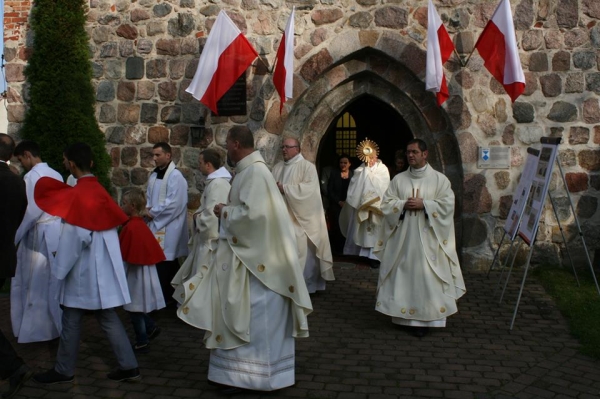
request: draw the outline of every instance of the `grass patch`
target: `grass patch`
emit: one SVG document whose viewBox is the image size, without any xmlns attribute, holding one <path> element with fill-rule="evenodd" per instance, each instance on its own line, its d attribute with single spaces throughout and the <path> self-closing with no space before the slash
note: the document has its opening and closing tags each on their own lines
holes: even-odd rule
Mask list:
<svg viewBox="0 0 600 399">
<path fill-rule="evenodd" d="M 545 266 L 535 268 L 532 274 L 543 286 L 548 293 L 552 296 L 561 312 L 569 322 L 571 333 L 578 339 L 581 344 L 580 352 L 600 360 L 600 296 L 597 290 L 591 273 L 588 269 L 584 270 L 578 270 L 578 275 L 581 286 L 578 287 L 572 270 L 564 268 Z M 600 277 L 596 272 L 596 278 Z"/>
</svg>

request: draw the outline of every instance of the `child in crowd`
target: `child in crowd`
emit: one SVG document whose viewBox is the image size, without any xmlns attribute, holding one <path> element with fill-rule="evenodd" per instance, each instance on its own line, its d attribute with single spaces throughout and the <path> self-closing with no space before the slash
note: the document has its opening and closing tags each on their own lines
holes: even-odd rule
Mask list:
<svg viewBox="0 0 600 399">
<path fill-rule="evenodd" d="M 150 350 L 149 341 L 155 338 L 160 333 L 160 329 L 147 313 L 166 307 L 155 264 L 165 260 L 165 256 L 154 235 L 141 217 L 141 213 L 145 210 L 146 201 L 143 191 L 134 188 L 124 193 L 121 202 L 121 208 L 130 219 L 123 227 L 119 236 L 121 252 L 125 264 L 127 281 L 132 302 L 122 307 L 129 312 L 137 340 L 133 346 L 134 353 L 146 353 Z"/>
</svg>

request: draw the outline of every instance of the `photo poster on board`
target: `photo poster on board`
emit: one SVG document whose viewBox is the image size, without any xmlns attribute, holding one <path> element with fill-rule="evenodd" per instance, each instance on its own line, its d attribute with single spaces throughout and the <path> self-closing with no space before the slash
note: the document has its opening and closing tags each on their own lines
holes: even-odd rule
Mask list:
<svg viewBox="0 0 600 399">
<path fill-rule="evenodd" d="M 510 241 L 514 240 L 518 231 L 519 223 L 524 208 L 529 195 L 533 177 L 536 171 L 536 167 L 538 162 L 539 150 L 529 147 L 527 150 L 527 158 L 517 187 L 513 195 L 513 199 L 504 228 L 504 230 L 509 237 Z"/>
<path fill-rule="evenodd" d="M 561 140 L 561 137 L 542 137 L 541 140 L 542 145 L 533 177 L 529 193 L 519 228 L 519 235 L 530 247 L 535 238 L 540 218 L 544 208 L 544 205 L 552 175 L 553 168 L 558 152 L 558 146 Z"/>
</svg>

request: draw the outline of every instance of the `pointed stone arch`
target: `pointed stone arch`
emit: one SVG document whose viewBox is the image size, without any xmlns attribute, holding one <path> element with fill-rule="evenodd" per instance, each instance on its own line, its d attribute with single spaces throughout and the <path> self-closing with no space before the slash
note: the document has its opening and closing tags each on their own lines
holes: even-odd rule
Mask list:
<svg viewBox="0 0 600 399">
<path fill-rule="evenodd" d="M 435 169 L 445 174 L 450 180 L 456 196 L 456 206 L 455 219 L 458 244 L 461 248 L 463 175 L 459 145 L 447 114 L 437 105 L 433 94 L 425 90 L 424 78 L 424 51 L 402 41 L 400 36 L 388 33 L 374 33 L 370 45 L 366 46 L 360 32 L 348 32 L 303 58 L 304 63 L 298 70 L 307 85 L 306 89 L 294 102 L 283 128 L 283 134 L 299 138 L 302 144 L 302 154 L 315 163 L 321 141 L 329 126 L 349 104 L 364 96 L 371 96 L 389 105 L 405 120 L 414 136 L 427 142 L 429 146 L 429 161 Z M 317 65 L 317 74 L 302 73 L 307 63 Z M 324 59 L 328 66 L 321 68 L 317 64 Z"/>
</svg>

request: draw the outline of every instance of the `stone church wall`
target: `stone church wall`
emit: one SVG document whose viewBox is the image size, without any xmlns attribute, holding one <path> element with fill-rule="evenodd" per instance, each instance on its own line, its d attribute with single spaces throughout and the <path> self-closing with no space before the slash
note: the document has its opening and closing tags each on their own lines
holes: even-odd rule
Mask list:
<svg viewBox="0 0 600 399">
<path fill-rule="evenodd" d="M 247 124 L 254 130 L 258 145 L 268 161 L 273 162 L 289 114 L 299 105 L 293 100 L 286 102 L 280 117 L 279 100 L 268 71 L 272 66 L 279 42 L 292 6 L 296 6 L 294 99 L 298 99 L 325 73 L 330 73 L 329 84 L 335 85 L 345 77 L 336 74 L 336 62 L 343 58 L 344 46 L 335 38 L 357 36 L 364 47 L 405 46 L 400 60 L 422 82 L 424 75 L 428 0 L 360 0 L 356 1 L 318 0 L 237 0 L 215 1 L 193 0 L 90 0 L 87 17 L 97 102 L 96 117 L 107 138 L 107 148 L 112 158 L 112 182 L 119 191 L 130 186 L 144 186 L 153 166 L 151 148 L 155 142 L 168 141 L 175 149 L 174 157 L 190 186 L 190 209 L 197 208 L 204 180 L 197 170 L 197 155 L 204 147 L 223 146 L 228 129 L 235 124 Z M 600 179 L 600 0 L 511 0 L 520 55 L 527 82 L 525 93 L 512 104 L 501 86 L 490 75 L 475 52 L 463 68 L 455 54 L 445 66 L 451 97 L 442 107 L 450 121 L 459 148 L 463 174 L 462 215 L 463 264 L 466 268 L 485 269 L 491 262 L 529 146 L 536 146 L 542 136 L 562 136 L 560 161 L 566 176 L 567 188 L 556 174 L 551 187 L 571 251 L 578 264 L 585 264 L 565 190 L 570 193 L 592 255 L 600 243 L 598 202 Z M 208 34 L 220 9 L 225 10 L 259 52 L 262 61 L 249 69 L 247 82 L 248 112 L 246 116 L 215 117 L 186 92 Z M 14 0 L 5 2 L 5 45 L 9 132 L 17 137 L 25 113 L 26 83 L 22 72 L 30 54 L 31 36 L 24 20 L 31 2 Z M 466 58 L 500 0 L 437 0 L 433 1 L 462 58 Z M 556 220 L 549 206 L 543 217 L 533 262 L 563 262 L 567 260 Z M 477 146 L 511 145 L 511 169 L 477 169 Z M 202 115 L 206 126 L 201 136 L 191 139 L 190 126 L 197 126 Z M 307 158 L 315 160 L 315 149 L 308 152 Z M 434 95 L 423 93 L 431 104 Z M 523 263 L 525 250 L 517 262 Z"/>
</svg>

